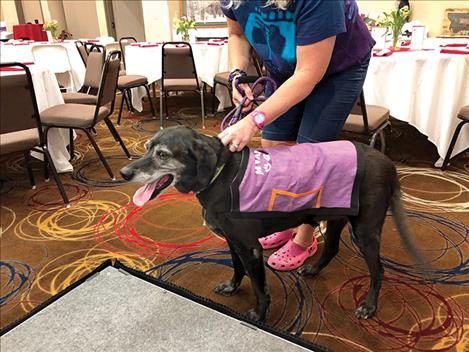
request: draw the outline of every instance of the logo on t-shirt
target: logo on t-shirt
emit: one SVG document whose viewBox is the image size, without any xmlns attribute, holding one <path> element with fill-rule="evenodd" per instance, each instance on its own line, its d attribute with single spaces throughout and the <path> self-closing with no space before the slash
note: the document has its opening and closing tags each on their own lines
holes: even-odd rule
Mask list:
<svg viewBox="0 0 469 352">
<path fill-rule="evenodd" d="M 293 13 L 286 11 L 273 10 L 261 12 L 255 11 L 248 16 L 245 26 L 244 32 L 247 39 L 263 59 L 270 72 L 274 74 L 279 73 L 284 73 L 293 70 L 296 64 L 296 39 L 295 41 L 296 29 Z"/>
</svg>

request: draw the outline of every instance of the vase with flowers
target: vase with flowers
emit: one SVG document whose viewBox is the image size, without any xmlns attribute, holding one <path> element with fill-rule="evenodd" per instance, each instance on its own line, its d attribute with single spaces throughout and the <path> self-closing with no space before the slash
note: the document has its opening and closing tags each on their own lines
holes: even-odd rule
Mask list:
<svg viewBox="0 0 469 352">
<path fill-rule="evenodd" d="M 395 50 L 403 27 L 410 17 L 411 11 L 407 5 L 401 8 L 394 10 L 389 13 L 385 12 L 380 16 L 376 22 L 376 26 L 383 27 L 390 29 L 392 34 L 392 46 L 393 50 Z"/>
<path fill-rule="evenodd" d="M 188 42 L 189 40 L 189 30 L 194 29 L 196 30 L 195 26 L 196 24 L 195 20 L 187 18 L 186 16 L 183 16 L 179 18 L 175 18 L 173 22 L 174 23 L 174 27 L 176 30 L 176 34 L 181 34 L 182 38 L 183 41 Z"/>
<path fill-rule="evenodd" d="M 59 25 L 58 26 L 58 21 L 54 20 L 49 21 L 51 22 L 47 22 L 43 24 L 43 30 L 50 33 L 52 41 L 56 41 L 57 40 Z"/>
</svg>

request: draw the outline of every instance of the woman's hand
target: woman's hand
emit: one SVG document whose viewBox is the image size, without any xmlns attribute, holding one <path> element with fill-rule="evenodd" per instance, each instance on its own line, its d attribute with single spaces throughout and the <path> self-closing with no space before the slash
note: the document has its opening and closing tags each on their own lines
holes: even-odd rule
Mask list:
<svg viewBox="0 0 469 352">
<path fill-rule="evenodd" d="M 244 96 L 243 96 L 241 92 L 236 89 L 235 82 L 235 80 L 233 80 L 232 88 L 233 102 L 235 106 L 238 106 L 242 101 L 244 97 L 246 95 L 248 99 L 245 101 L 244 106 L 242 110 L 242 113 L 246 113 L 252 110 L 253 106 L 252 100 L 254 99 L 253 93 L 249 85 L 250 84 L 238 84 L 238 87 L 244 92 Z"/>
<path fill-rule="evenodd" d="M 250 116 L 246 116 L 246 117 L 239 121 L 235 124 L 227 128 L 217 136 L 225 146 L 228 146 L 231 152 L 241 151 L 251 140 L 255 134 L 260 130 L 254 123 Z"/>
</svg>

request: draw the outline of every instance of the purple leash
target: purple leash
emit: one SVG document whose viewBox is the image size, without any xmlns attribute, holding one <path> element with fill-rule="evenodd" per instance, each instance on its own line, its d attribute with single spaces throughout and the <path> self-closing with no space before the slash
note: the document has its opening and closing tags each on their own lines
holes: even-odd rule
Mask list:
<svg viewBox="0 0 469 352">
<path fill-rule="evenodd" d="M 253 78 L 250 76 L 245 77 L 239 77 L 234 79 L 235 88 L 242 94 L 243 98 L 240 104 L 235 108 L 228 113 L 223 119 L 220 126 L 222 132 L 225 128 L 226 123 L 230 126 L 236 123 L 247 115 L 248 115 L 250 111 L 243 114 L 242 111 L 244 105 L 249 98 L 245 94 L 241 87 L 239 87 L 239 83 L 249 83 L 249 80 Z M 267 84 L 271 84 L 273 91 L 275 91 L 277 87 L 277 83 L 271 78 L 266 76 L 263 76 L 256 79 L 252 85 L 251 90 L 253 91 L 254 97 L 252 101 L 254 104 L 259 105 L 266 100 L 265 95 L 261 95 L 264 91 L 267 85 Z M 255 95 L 255 89 L 258 85 L 262 85 L 263 88 Z"/>
</svg>

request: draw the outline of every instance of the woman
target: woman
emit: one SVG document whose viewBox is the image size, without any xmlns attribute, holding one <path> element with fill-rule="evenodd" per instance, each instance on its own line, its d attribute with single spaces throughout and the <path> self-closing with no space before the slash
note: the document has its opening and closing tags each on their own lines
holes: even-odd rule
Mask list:
<svg viewBox="0 0 469 352">
<path fill-rule="evenodd" d="M 360 16 L 355 0 L 274 0 L 258 1 L 236 0 L 220 0 L 222 9 L 227 18 L 229 34 L 229 54 L 231 70 L 230 80 L 246 73 L 250 60 L 251 45 L 263 61 L 270 77 L 277 81 L 279 88 L 260 106 L 239 122 L 220 133 L 219 138 L 232 152 L 239 151 L 261 130 L 263 147 L 331 141 L 337 138 L 363 86 L 371 52 L 374 42 Z M 268 264 L 278 270 L 295 269 L 317 250 L 317 242 L 310 225 L 302 225 L 298 229 L 282 231 L 260 239 L 264 249 L 285 245 L 269 257 Z M 233 101 L 238 106 L 242 98 L 242 94 L 233 88 Z M 245 94 L 252 99 L 252 92 L 248 85 L 242 85 Z M 248 111 L 252 106 L 247 103 L 243 110 Z"/>
</svg>

